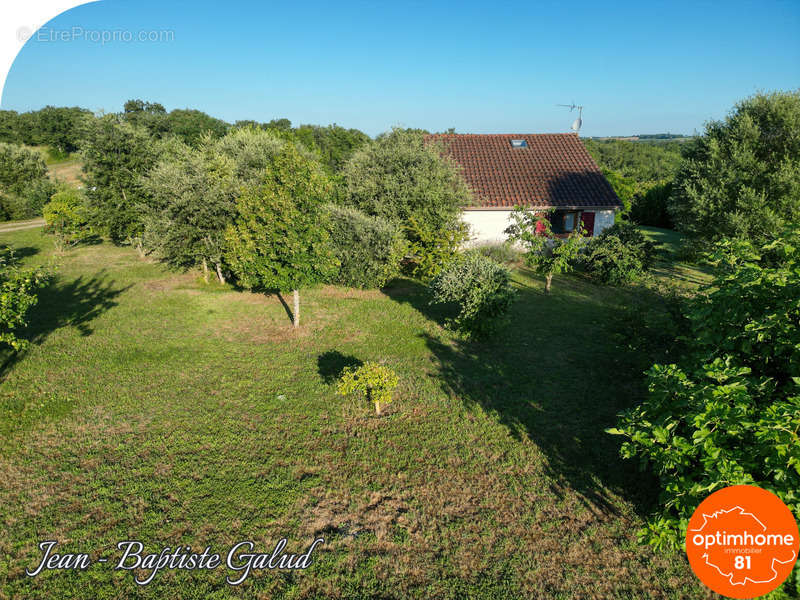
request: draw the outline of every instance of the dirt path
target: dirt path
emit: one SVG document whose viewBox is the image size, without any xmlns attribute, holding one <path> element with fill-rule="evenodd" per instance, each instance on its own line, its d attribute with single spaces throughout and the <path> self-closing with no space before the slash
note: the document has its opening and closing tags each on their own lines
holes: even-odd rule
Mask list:
<svg viewBox="0 0 800 600">
<path fill-rule="evenodd" d="M 40 218 L 26 221 L 20 221 L 4 223 L 0 223 L 0 233 L 8 232 L 39 227 L 42 227 L 45 223 L 44 219 Z"/>
</svg>

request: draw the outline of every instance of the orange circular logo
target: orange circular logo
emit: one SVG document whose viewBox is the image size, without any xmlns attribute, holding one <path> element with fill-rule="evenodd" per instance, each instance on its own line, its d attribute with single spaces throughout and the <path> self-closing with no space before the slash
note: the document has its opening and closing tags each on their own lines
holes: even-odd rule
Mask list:
<svg viewBox="0 0 800 600">
<path fill-rule="evenodd" d="M 704 584 L 721 595 L 736 598 L 752 598 L 764 595 L 777 588 L 789 575 L 797 559 L 800 536 L 797 524 L 790 510 L 777 496 L 762 488 L 746 485 L 738 485 L 721 489 L 707 497 L 696 509 L 689 522 L 686 537 L 686 552 L 693 571 Z"/>
</svg>

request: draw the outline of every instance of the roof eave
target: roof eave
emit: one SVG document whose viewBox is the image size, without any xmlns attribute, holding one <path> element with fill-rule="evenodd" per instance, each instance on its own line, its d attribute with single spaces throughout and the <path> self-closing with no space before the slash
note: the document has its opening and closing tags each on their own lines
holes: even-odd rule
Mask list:
<svg viewBox="0 0 800 600">
<path fill-rule="evenodd" d="M 553 206 L 531 205 L 524 205 L 525 208 L 532 209 L 539 209 L 546 210 L 555 209 L 578 210 L 582 209 L 591 210 L 617 210 L 623 207 L 620 205 L 564 205 Z M 471 207 L 463 207 L 462 210 L 469 211 L 511 211 L 515 209 L 517 205 L 513 206 Z"/>
</svg>

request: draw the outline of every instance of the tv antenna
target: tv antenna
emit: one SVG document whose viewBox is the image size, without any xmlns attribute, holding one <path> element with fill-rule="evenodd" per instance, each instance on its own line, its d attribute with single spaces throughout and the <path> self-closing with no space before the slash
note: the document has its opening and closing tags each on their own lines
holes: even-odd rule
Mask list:
<svg viewBox="0 0 800 600">
<path fill-rule="evenodd" d="M 578 133 L 581 127 L 582 123 L 582 112 L 583 106 L 576 105 L 574 102 L 571 104 L 557 104 L 557 106 L 565 107 L 570 109 L 570 113 L 576 109 L 578 109 L 579 113 L 578 118 L 571 124 L 571 129 Z"/>
</svg>

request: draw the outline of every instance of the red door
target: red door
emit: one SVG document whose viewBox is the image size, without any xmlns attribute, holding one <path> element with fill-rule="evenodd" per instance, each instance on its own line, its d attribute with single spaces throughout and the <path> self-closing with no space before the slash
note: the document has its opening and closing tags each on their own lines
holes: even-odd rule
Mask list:
<svg viewBox="0 0 800 600">
<path fill-rule="evenodd" d="M 587 230 L 587 236 L 593 236 L 593 232 L 595 216 L 595 212 L 582 212 L 581 219 L 583 223 L 583 227 Z"/>
</svg>

